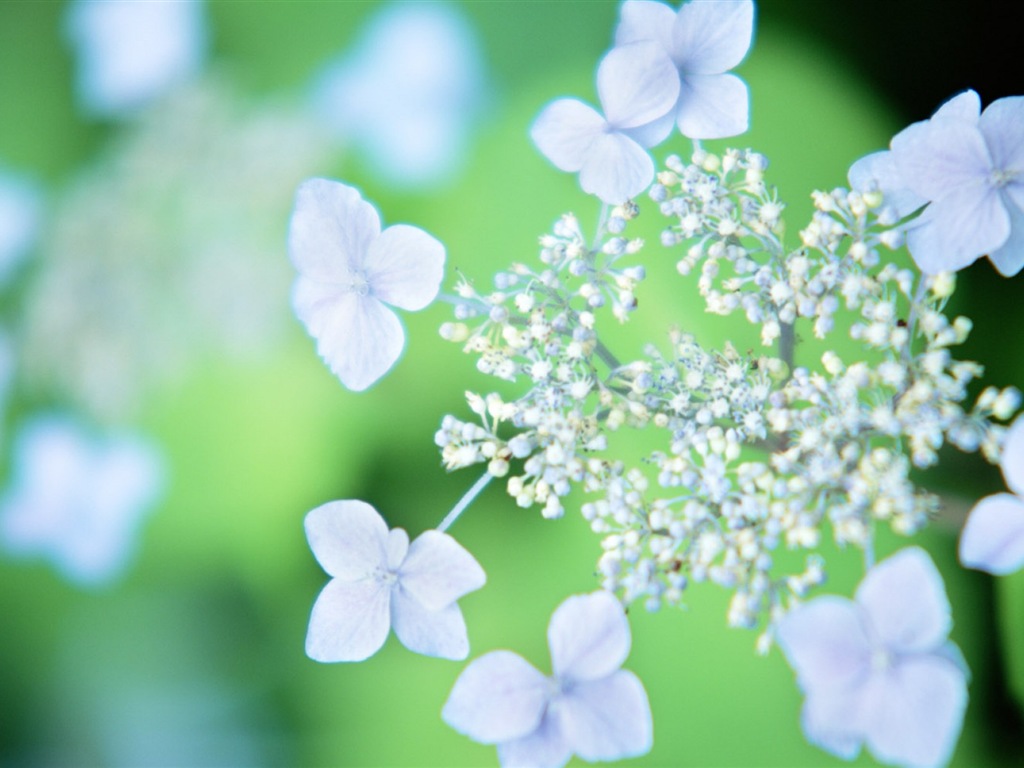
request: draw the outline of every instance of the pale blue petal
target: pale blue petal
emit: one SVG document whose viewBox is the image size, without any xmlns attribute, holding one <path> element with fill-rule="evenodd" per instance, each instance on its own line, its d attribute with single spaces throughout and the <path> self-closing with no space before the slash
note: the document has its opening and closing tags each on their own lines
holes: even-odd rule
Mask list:
<svg viewBox="0 0 1024 768">
<path fill-rule="evenodd" d="M 437 295 L 444 271 L 445 249 L 440 242 L 422 230 L 408 225 L 395 225 L 387 228 L 370 246 L 365 265 L 371 293 L 385 303 L 412 311 L 423 309 L 432 302 Z"/>
<path fill-rule="evenodd" d="M 444 721 L 455 730 L 479 742 L 490 744 L 508 741 L 526 736 L 536 730 L 544 713 L 550 681 L 521 657 L 509 651 L 500 650 L 488 653 L 470 663 L 458 677 L 441 713 Z"/>
<path fill-rule="evenodd" d="M 1000 463 L 1003 476 L 1009 488 L 1020 496 L 1024 496 L 1024 417 L 1019 416 L 1010 427 L 1005 436 Z"/>
<path fill-rule="evenodd" d="M 546 106 L 531 127 L 531 138 L 545 157 L 562 171 L 577 172 L 583 167 L 594 140 L 603 133 L 607 125 L 605 119 L 591 107 L 575 99 L 559 99 Z"/>
<path fill-rule="evenodd" d="M 796 674 L 801 688 L 806 691 L 825 686 L 831 687 L 851 685 L 865 677 L 870 670 L 871 646 L 863 625 L 861 612 L 852 601 L 836 596 L 820 596 L 791 610 L 777 623 L 776 640 Z"/>
<path fill-rule="evenodd" d="M 10 274 L 20 263 L 39 236 L 42 214 L 42 195 L 36 184 L 27 178 L 0 171 L 0 285 L 5 284 Z"/>
<path fill-rule="evenodd" d="M 367 577 L 377 569 L 386 565 L 386 550 L 388 538 L 387 525 L 377 511 L 367 503 L 357 500 L 344 500 L 325 503 L 309 512 L 305 517 L 304 526 L 307 539 L 314 556 L 328 574 L 346 581 L 355 581 Z"/>
<path fill-rule="evenodd" d="M 958 119 L 934 118 L 929 121 L 911 125 L 893 138 L 891 146 L 899 176 L 909 189 L 930 200 L 938 200 L 963 187 L 974 189 L 987 185 L 992 163 L 983 135 L 976 125 Z"/>
<path fill-rule="evenodd" d="M 409 538 L 407 533 L 404 529 L 396 528 L 389 531 L 386 544 L 386 557 L 387 567 L 389 571 L 396 572 L 402 564 L 408 552 L 409 546 Z"/>
<path fill-rule="evenodd" d="M 754 8 L 752 0 L 692 0 L 681 5 L 673 29 L 673 58 L 685 76 L 692 74 L 716 74 L 723 73 L 739 64 L 748 52 L 752 41 Z"/>
<path fill-rule="evenodd" d="M 683 78 L 676 115 L 679 130 L 684 136 L 694 139 L 711 139 L 735 136 L 747 131 L 749 123 L 749 96 L 746 84 L 737 76 L 729 74 L 714 75 L 688 75 Z"/>
<path fill-rule="evenodd" d="M 1010 234 L 1003 245 L 987 255 L 1000 274 L 1006 277 L 1011 277 L 1019 273 L 1024 266 L 1024 211 L 1012 200 L 1007 193 L 1002 196 L 1004 206 L 1008 214 L 1010 222 Z M 1015 489 L 1020 493 L 1024 493 L 1024 465 L 1021 469 L 1020 488 Z M 1019 198 L 1024 199 L 1024 184 Z"/>
<path fill-rule="evenodd" d="M 1024 173 L 1024 95 L 1000 99 L 990 104 L 981 115 L 978 125 L 985 138 L 995 170 L 1012 171 L 1018 174 Z"/>
<path fill-rule="evenodd" d="M 950 189 L 942 199 L 931 203 L 913 223 L 906 235 L 908 249 L 921 270 L 927 274 L 958 270 L 970 264 L 982 255 L 996 250 L 1006 242 L 1010 234 L 1010 218 L 999 193 L 988 186 L 975 183 Z"/>
<path fill-rule="evenodd" d="M 466 626 L 460 609 L 453 603 L 439 610 L 430 610 L 400 586 L 391 593 L 391 621 L 397 637 L 408 649 L 424 655 L 454 660 L 462 660 L 468 656 L 469 646 Z"/>
<path fill-rule="evenodd" d="M 544 715 L 539 725 L 534 731 L 524 737 L 498 744 L 498 758 L 502 768 L 560 768 L 566 764 L 572 756 L 572 751 L 561 724 L 561 712 L 557 709 L 549 709 Z"/>
<path fill-rule="evenodd" d="M 559 698 L 556 706 L 560 707 L 562 728 L 573 751 L 586 761 L 610 761 L 641 755 L 650 751 L 652 744 L 652 716 L 646 692 L 641 682 L 632 672 L 621 670 L 607 677 L 574 685 Z"/>
<path fill-rule="evenodd" d="M 671 111 L 679 95 L 680 83 L 677 69 L 660 45 L 653 42 L 636 42 L 614 48 L 601 60 L 597 75 L 597 89 L 605 117 L 610 125 L 617 130 L 645 125 L 662 117 Z"/>
<path fill-rule="evenodd" d="M 864 738 L 864 718 L 862 685 L 857 684 L 849 686 L 828 686 L 808 690 L 801 713 L 801 724 L 808 741 L 843 759 L 852 760 L 860 751 Z"/>
<path fill-rule="evenodd" d="M 865 713 L 869 713 L 866 735 L 867 746 L 878 761 L 918 768 L 930 768 L 946 765 L 951 757 L 961 729 L 968 698 L 964 673 L 945 658 L 931 655 L 903 657 L 890 670 L 876 674 L 864 692 Z"/>
<path fill-rule="evenodd" d="M 642 193 L 650 184 L 654 176 L 654 164 L 647 152 L 638 144 L 623 133 L 606 133 L 600 135 L 591 145 L 588 157 L 580 172 L 580 185 L 587 193 L 597 195 L 603 202 L 613 205 L 620 204 Z"/>
<path fill-rule="evenodd" d="M 620 12 L 620 21 L 615 34 L 615 46 L 642 41 L 656 41 L 665 52 L 671 54 L 672 50 L 672 31 L 676 16 L 676 12 L 664 3 L 651 0 L 627 0 L 622 5 Z"/>
<path fill-rule="evenodd" d="M 354 582 L 347 582 L 337 578 L 331 580 L 320 593 L 312 609 L 306 640 L 306 654 L 313 660 L 323 662 L 347 662 L 362 661 L 377 652 L 385 642 L 390 624 L 389 616 L 390 588 L 380 582 L 370 579 Z"/>
<path fill-rule="evenodd" d="M 621 132 L 644 148 L 651 148 L 658 145 L 668 137 L 671 133 L 676 121 L 675 111 L 671 110 L 659 119 L 644 125 L 622 130 Z"/>
<path fill-rule="evenodd" d="M 978 502 L 970 513 L 960 537 L 959 548 L 960 561 L 964 566 L 1003 576 L 1024 567 L 1024 501 L 1016 496 L 1004 493 L 987 497 Z"/>
<path fill-rule="evenodd" d="M 328 179 L 314 178 L 304 182 L 298 187 L 289 226 L 288 241 L 290 259 L 299 274 L 314 281 L 346 284 L 351 271 L 362 269 L 370 246 L 380 235 L 380 219 L 374 207 L 365 201 L 355 188 Z"/>
<path fill-rule="evenodd" d="M 414 540 L 399 572 L 399 579 L 402 587 L 428 608 L 436 610 L 449 605 L 464 595 L 482 587 L 486 581 L 485 573 L 473 556 L 448 534 L 434 530 L 427 530 Z"/>
<path fill-rule="evenodd" d="M 917 652 L 931 650 L 945 642 L 952 624 L 949 603 L 941 576 L 928 554 L 920 547 L 907 547 L 872 567 L 860 584 L 855 595 L 856 602 L 865 610 L 871 631 L 889 650 L 901 652 Z"/>
<path fill-rule="evenodd" d="M 404 331 L 396 315 L 377 299 L 332 285 L 308 280 L 299 277 L 293 287 L 292 301 L 295 312 L 317 343 L 317 350 L 330 369 L 349 390 L 362 391 L 378 380 L 397 361 L 404 345 Z"/>
<path fill-rule="evenodd" d="M 980 96 L 973 90 L 969 89 L 951 98 L 942 104 L 934 113 L 933 118 L 951 118 L 964 120 L 974 124 L 978 123 L 981 110 Z"/>
<path fill-rule="evenodd" d="M 866 156 L 855 162 L 849 170 L 848 177 L 851 188 L 858 191 L 865 192 L 877 189 L 884 194 L 886 204 L 894 207 L 901 219 L 926 204 L 928 200 L 911 191 L 900 177 L 894 160 L 890 151 L 880 151 Z"/>
<path fill-rule="evenodd" d="M 548 640 L 551 653 L 553 670 L 556 676 L 563 680 L 584 681 L 601 679 L 619 669 L 628 655 L 631 642 L 630 629 L 622 606 L 611 593 L 599 591 L 590 594 L 573 596 L 562 602 L 553 614 L 548 626 Z"/>
</svg>

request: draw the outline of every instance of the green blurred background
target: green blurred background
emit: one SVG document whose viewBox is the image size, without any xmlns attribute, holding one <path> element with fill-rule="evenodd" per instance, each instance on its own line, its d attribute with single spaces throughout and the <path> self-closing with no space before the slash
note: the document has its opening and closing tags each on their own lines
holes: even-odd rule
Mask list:
<svg viewBox="0 0 1024 768">
<path fill-rule="evenodd" d="M 303 540 L 302 518 L 309 509 L 332 498 L 363 498 L 413 535 L 436 525 L 476 476 L 444 473 L 431 437 L 444 413 L 467 416 L 463 390 L 491 390 L 471 358 L 436 335 L 449 310 L 439 306 L 405 317 L 408 349 L 394 371 L 367 394 L 348 393 L 329 373 L 296 320 L 285 319 L 283 335 L 267 352 L 242 358 L 206 351 L 170 381 L 149 386 L 129 424 L 157 441 L 167 457 L 170 490 L 144 527 L 132 567 L 110 587 L 88 590 L 66 583 L 45 563 L 0 560 L 0 765 L 379 765 L 442 766 L 495 764 L 494 750 L 468 741 L 442 724 L 439 711 L 462 665 L 413 655 L 391 638 L 380 653 L 361 665 L 317 665 L 302 654 L 309 608 L 326 579 Z M 737 71 L 752 88 L 752 130 L 732 143 L 766 153 L 785 201 L 791 233 L 807 222 L 810 190 L 842 185 L 849 164 L 965 86 L 977 86 L 985 102 L 1021 91 L 1021 80 L 1007 82 L 1005 32 L 998 20 L 958 20 L 941 6 L 926 18 L 923 4 L 843 4 L 806 1 L 761 3 L 753 51 Z M 389 222 L 410 221 L 447 244 L 450 287 L 458 269 L 485 285 L 497 269 L 535 256 L 537 239 L 562 212 L 575 211 L 589 230 L 597 205 L 580 192 L 574 177 L 555 172 L 528 143 L 527 127 L 548 99 L 569 94 L 594 101 L 594 66 L 612 38 L 617 2 L 502 2 L 455 3 L 479 39 L 490 93 L 458 176 L 423 191 L 391 187 L 353 151 L 337 150 L 315 171 L 359 186 Z M 780 653 L 756 657 L 753 634 L 725 627 L 726 594 L 711 586 L 692 590 L 686 611 L 632 612 L 633 650 L 627 665 L 646 683 L 654 715 L 656 747 L 636 765 L 737 766 L 827 766 L 841 762 L 806 744 L 797 723 L 801 698 Z M 500 646 L 514 649 L 547 670 L 545 628 L 552 609 L 567 595 L 594 589 L 599 542 L 577 514 L 552 523 L 516 506 L 492 486 L 452 530 L 486 568 L 488 587 L 462 600 L 474 656 Z M 84 170 L 127 145 L 137 124 L 85 119 L 75 109 L 72 56 L 62 38 L 62 3 L 6 1 L 0 11 L 0 166 L 36 175 L 53 201 Z M 954 528 L 938 526 L 921 538 L 942 570 L 954 609 L 954 634 L 972 668 L 971 702 L 954 766 L 1011 766 L 1024 764 L 1020 701 L 1024 700 L 1024 576 L 995 580 L 957 566 Z M 315 71 L 356 41 L 381 4 L 357 2 L 234 2 L 208 4 L 212 50 L 208 67 L 246 109 L 299 105 Z M 974 336 L 962 354 L 987 366 L 986 383 L 1024 385 L 1019 279 L 997 280 L 986 262 L 963 273 L 955 308 L 975 320 Z M 675 257 L 660 253 L 658 214 L 650 204 L 638 225 L 647 236 L 648 279 L 639 292 L 641 310 L 618 342 L 636 349 L 677 321 L 715 345 L 741 328 L 737 345 L 753 345 L 751 331 L 703 314 L 694 279 L 673 278 Z M 1000 473 L 976 458 L 947 451 L 941 468 L 919 479 L 960 504 L 1001 489 Z M 286 266 L 285 234 L 291 188 L 274 192 L 285 203 L 252 225 Z M 860 576 L 857 553 L 829 551 L 831 589 L 847 595 Z M 51 391 L 16 392 L 5 435 L 33 408 L 69 405 Z M 285 318 L 290 274 L 285 265 L 274 295 Z M 655 154 L 689 150 L 678 135 Z M 19 293 L 8 295 L 8 316 L 18 317 Z M 940 45 L 955 27 L 959 49 Z M 884 538 L 880 556 L 905 543 Z M 299 148 L 271 143 L 268 151 L 286 154 Z M 966 70 L 990 80 L 960 82 Z"/>
</svg>

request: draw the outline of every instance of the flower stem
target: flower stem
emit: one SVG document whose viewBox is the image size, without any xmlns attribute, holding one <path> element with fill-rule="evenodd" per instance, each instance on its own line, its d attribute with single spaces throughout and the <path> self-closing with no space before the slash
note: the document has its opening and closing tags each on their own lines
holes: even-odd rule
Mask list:
<svg viewBox="0 0 1024 768">
<path fill-rule="evenodd" d="M 489 472 L 485 472 L 467 492 L 463 496 L 437 527 L 437 531 L 444 532 L 449 528 L 487 485 L 493 477 Z"/>
</svg>

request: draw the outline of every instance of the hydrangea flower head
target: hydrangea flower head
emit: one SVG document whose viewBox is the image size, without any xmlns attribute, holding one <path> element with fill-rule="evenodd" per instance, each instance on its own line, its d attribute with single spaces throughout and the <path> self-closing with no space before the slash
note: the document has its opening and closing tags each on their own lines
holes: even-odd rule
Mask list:
<svg viewBox="0 0 1024 768">
<path fill-rule="evenodd" d="M 25 425 L 15 441 L 13 482 L 0 501 L 0 542 L 9 553 L 22 557 L 40 555 L 50 560 L 65 577 L 78 584 L 92 586 L 111 581 L 124 570 L 134 545 L 136 532 L 143 516 L 151 510 L 163 487 L 163 470 L 158 456 L 148 445 L 135 438 L 125 437 L 96 441 L 71 422 L 57 417 L 44 417 Z"/>
<path fill-rule="evenodd" d="M 998 575 L 1012 573 L 1024 566 L 1024 418 L 1018 418 L 1007 433 L 1001 459 L 1001 468 L 1008 487 L 1013 493 L 1000 493 L 982 499 L 973 509 L 968 517 L 959 542 L 960 561 L 966 566 Z"/>
<path fill-rule="evenodd" d="M 83 107 L 90 113 L 101 116 L 115 116 L 137 109 L 198 70 L 206 53 L 207 37 L 203 3 L 196 0 L 147 0 L 143 2 L 111 2 L 107 0 L 77 0 L 69 10 L 67 33 L 77 53 L 77 92 Z"/>
<path fill-rule="evenodd" d="M 620 204 L 644 191 L 654 176 L 653 163 L 645 148 L 653 146 L 666 138 L 672 126 L 655 122 L 674 105 L 679 91 L 679 81 L 672 62 L 656 43 L 642 42 L 615 48 L 602 59 L 597 72 L 597 87 L 603 115 L 577 99 L 560 99 L 548 104 L 531 127 L 531 137 L 542 153 L 560 170 L 580 173 L 580 187 L 609 204 Z"/>
<path fill-rule="evenodd" d="M 690 0 L 675 11 L 668 5 L 650 0 L 627 0 L 623 5 L 615 39 L 618 46 L 641 41 L 655 41 L 670 57 L 678 71 L 680 82 L 678 100 L 665 118 L 670 128 L 674 121 L 682 134 L 692 139 L 713 139 L 734 136 L 745 132 L 749 124 L 749 96 L 746 84 L 738 77 L 727 72 L 742 62 L 752 42 L 754 8 L 751 0 Z"/>
<path fill-rule="evenodd" d="M 404 529 L 389 530 L 382 517 L 369 504 L 355 500 L 328 502 L 306 514 L 305 532 L 314 556 L 332 578 L 319 595 L 312 610 L 306 641 L 306 653 L 312 659 L 323 662 L 362 661 L 377 652 L 384 644 L 391 626 L 404 646 L 417 653 L 451 659 L 465 659 L 469 649 L 466 627 L 456 600 L 484 585 L 486 576 L 477 561 L 448 534 L 428 529 L 411 543 Z"/>
<path fill-rule="evenodd" d="M 422 310 L 436 297 L 443 274 L 445 250 L 442 244 L 422 230 L 408 225 L 394 225 L 382 231 L 378 213 L 353 187 L 325 179 L 311 179 L 299 185 L 289 231 L 289 250 L 292 263 L 299 273 L 292 290 L 293 310 L 316 340 L 318 353 L 347 388 L 361 392 L 380 378 L 397 361 L 404 345 L 404 332 L 398 318 L 388 305 L 408 310 Z"/>
<path fill-rule="evenodd" d="M 451 727 L 482 743 L 497 744 L 501 765 L 527 765 L 549 768 L 561 767 L 575 754 L 588 761 L 606 761 L 645 754 L 652 746 L 651 712 L 644 686 L 634 674 L 621 668 L 631 644 L 629 626 L 620 604 L 612 594 L 603 591 L 569 598 L 555 610 L 547 630 L 554 674 L 549 679 L 512 651 L 493 651 L 473 661 L 459 676 L 441 714 Z"/>
<path fill-rule="evenodd" d="M 882 762 L 923 768 L 947 763 L 960 731 L 967 700 L 966 673 L 959 651 L 948 639 L 951 622 L 949 605 L 940 575 L 928 555 L 918 547 L 904 549 L 871 569 L 858 588 L 853 601 L 835 596 L 816 597 L 785 615 L 777 627 L 778 640 L 806 696 L 802 713 L 802 724 L 809 741 L 845 759 L 853 759 L 864 745 Z"/>
</svg>

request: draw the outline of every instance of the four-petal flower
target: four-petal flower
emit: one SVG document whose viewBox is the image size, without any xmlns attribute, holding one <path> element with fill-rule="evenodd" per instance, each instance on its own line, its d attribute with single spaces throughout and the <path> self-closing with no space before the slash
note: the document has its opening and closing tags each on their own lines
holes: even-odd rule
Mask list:
<svg viewBox="0 0 1024 768">
<path fill-rule="evenodd" d="M 346 387 L 361 392 L 380 378 L 398 359 L 404 344 L 404 332 L 397 316 L 387 304 L 411 311 L 423 309 L 436 297 L 443 274 L 445 251 L 442 243 L 416 227 L 396 224 L 382 231 L 378 213 L 354 188 L 334 181 L 316 178 L 305 181 L 298 189 L 289 229 L 289 256 L 298 273 L 293 289 L 292 300 L 295 313 L 317 341 L 317 351 Z"/>
<path fill-rule="evenodd" d="M 645 754 L 652 746 L 651 712 L 644 686 L 634 674 L 620 668 L 628 654 L 631 640 L 628 622 L 618 601 L 608 592 L 570 597 L 555 610 L 547 631 L 554 675 L 548 678 L 511 651 L 493 651 L 473 661 L 459 676 L 442 712 L 443 719 L 456 730 L 480 742 L 497 745 L 501 765 L 526 765 L 553 768 L 564 765 L 575 754 L 588 761 L 606 761 Z"/>
<path fill-rule="evenodd" d="M 307 514 L 305 521 L 306 536 L 317 560 L 332 579 L 319 594 L 312 610 L 306 641 L 306 654 L 320 662 L 362 661 L 382 648 L 391 626 L 404 646 L 417 653 L 451 659 L 465 659 L 469 648 L 464 619 L 455 601 L 485 584 L 485 573 L 474 558 L 448 534 L 428 529 L 411 543 L 404 529 L 389 530 L 381 516 L 369 505 L 356 499 L 324 503 Z"/>
<path fill-rule="evenodd" d="M 958 737 L 967 700 L 965 667 L 957 647 L 947 639 L 951 624 L 949 605 L 940 575 L 928 555 L 917 546 L 905 549 L 872 568 L 858 587 L 854 601 L 832 595 L 815 598 L 786 614 L 777 626 L 777 638 L 806 696 L 801 721 L 808 740 L 845 759 L 854 759 L 864 743 L 879 761 L 911 766 L 938 766 L 948 761 Z"/>
</svg>

